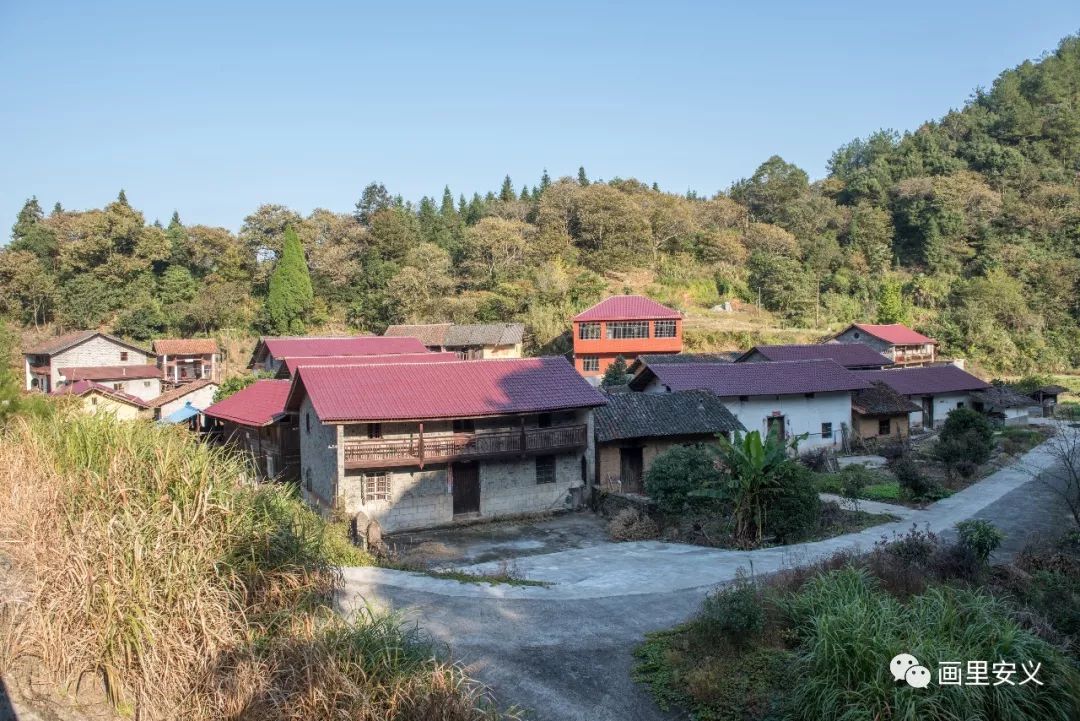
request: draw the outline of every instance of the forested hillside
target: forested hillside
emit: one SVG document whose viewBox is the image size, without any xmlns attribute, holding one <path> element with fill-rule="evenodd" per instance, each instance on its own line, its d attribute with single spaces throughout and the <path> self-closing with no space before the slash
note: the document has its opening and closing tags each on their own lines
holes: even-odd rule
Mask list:
<svg viewBox="0 0 1080 721">
<path fill-rule="evenodd" d="M 704 318 L 725 299 L 762 306 L 772 324 L 821 331 L 851 320 L 905 321 L 939 338 L 948 354 L 967 356 L 993 371 L 1014 372 L 1080 367 L 1080 38 L 1070 36 L 1050 55 L 1002 73 L 990 89 L 977 91 L 964 107 L 906 134 L 882 130 L 839 148 L 830 160 L 828 178 L 811 183 L 806 172 L 776 156 L 768 159 L 748 178 L 711 197 L 669 193 L 630 178 L 591 183 L 582 169 L 575 178 L 542 178 L 519 187 L 507 177 L 498 191 L 467 198 L 445 191 L 413 205 L 376 183 L 367 186 L 351 214 L 319 209 L 305 217 L 281 205 L 263 205 L 248 216 L 238 234 L 173 218 L 168 224 L 150 223 L 121 196 L 101 210 L 70 212 L 57 205 L 47 215 L 34 198 L 27 202 L 0 257 L 0 312 L 26 325 L 106 326 L 141 341 L 164 333 L 203 334 L 231 328 L 260 332 L 280 329 L 265 300 L 287 227 L 296 229 L 310 273 L 311 294 L 299 293 L 305 323 L 289 325 L 291 332 L 332 324 L 377 332 L 394 322 L 524 320 L 533 350 L 561 351 L 571 315 L 609 291 L 640 290 Z M 689 338 L 696 347 L 734 341 L 722 333 Z"/>
</svg>

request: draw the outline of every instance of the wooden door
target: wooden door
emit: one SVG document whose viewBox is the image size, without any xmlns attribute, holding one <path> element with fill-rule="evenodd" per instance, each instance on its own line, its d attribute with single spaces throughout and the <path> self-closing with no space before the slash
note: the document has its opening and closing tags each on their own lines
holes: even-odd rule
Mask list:
<svg viewBox="0 0 1080 721">
<path fill-rule="evenodd" d="M 643 453 L 641 447 L 635 448 L 620 448 L 620 475 L 623 492 L 639 493 L 643 491 Z"/>
<path fill-rule="evenodd" d="M 453 464 L 451 468 L 452 472 L 453 504 L 453 511 L 454 515 L 472 513 L 478 513 L 480 509 L 480 488 L 479 469 L 477 463 L 468 463 L 466 464 Z"/>
</svg>

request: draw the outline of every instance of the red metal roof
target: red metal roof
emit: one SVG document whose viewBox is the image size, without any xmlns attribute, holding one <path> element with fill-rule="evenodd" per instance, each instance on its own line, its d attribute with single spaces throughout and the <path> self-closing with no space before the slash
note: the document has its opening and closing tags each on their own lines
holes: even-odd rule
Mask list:
<svg viewBox="0 0 1080 721">
<path fill-rule="evenodd" d="M 703 389 L 722 397 L 798 394 L 855 390 L 871 387 L 869 380 L 843 367 L 831 359 L 817 360 L 746 363 L 704 363 L 650 364 L 631 381 L 631 386 L 639 390 L 644 388 L 653 377 L 672 391 Z"/>
<path fill-rule="evenodd" d="M 309 396 L 320 419 L 325 422 L 413 420 L 445 418 L 462 418 L 599 406 L 605 404 L 605 398 L 577 373 L 563 356 L 538 358 L 479 360 L 424 364 L 379 364 L 356 366 L 300 366 L 294 380 L 287 407 L 297 410 L 305 394 Z"/>
<path fill-rule="evenodd" d="M 892 344 L 907 345 L 932 343 L 936 341 L 901 324 L 863 324 L 855 323 L 854 327 L 872 336 Z"/>
<path fill-rule="evenodd" d="M 865 368 L 891 365 L 893 361 L 865 344 L 855 343 L 800 344 L 782 345 L 763 345 L 755 346 L 734 361 L 743 362 L 755 353 L 759 353 L 769 361 L 784 361 L 826 359 L 833 360 L 846 368 L 864 367 Z"/>
<path fill-rule="evenodd" d="M 135 396 L 89 380 L 82 380 L 72 383 L 63 385 L 51 392 L 51 395 L 69 395 L 82 396 L 90 392 L 98 392 L 113 399 L 143 408 L 149 407 L 148 403 L 142 399 Z"/>
<path fill-rule="evenodd" d="M 190 339 L 161 339 L 153 341 L 153 350 L 158 355 L 201 355 L 218 353 L 218 347 L 215 340 L 208 338 L 192 338 Z"/>
<path fill-rule="evenodd" d="M 272 337 L 264 338 L 260 341 L 275 358 L 296 357 L 312 357 L 417 353 L 428 352 L 421 340 L 411 337 L 354 336 L 356 337 Z"/>
<path fill-rule="evenodd" d="M 213 404 L 203 411 L 204 415 L 229 421 L 248 426 L 265 426 L 271 423 L 285 411 L 285 403 L 289 393 L 290 380 L 262 379 L 224 399 Z"/>
<path fill-rule="evenodd" d="M 155 366 L 144 364 L 130 365 L 104 366 L 60 368 L 59 373 L 70 383 L 83 380 L 103 381 L 108 380 L 145 379 L 161 378 L 162 371 Z"/>
<path fill-rule="evenodd" d="M 667 319 L 682 319 L 682 314 L 677 311 L 648 298 L 638 295 L 620 295 L 609 297 L 574 317 L 574 321 L 638 320 Z"/>
<path fill-rule="evenodd" d="M 870 380 L 883 382 L 901 395 L 924 395 L 987 389 L 991 385 L 953 365 L 920 367 L 892 369 L 877 371 L 856 371 L 859 375 Z"/>
<path fill-rule="evenodd" d="M 380 364 L 391 363 L 426 363 L 460 361 L 458 354 L 453 352 L 425 352 L 423 353 L 406 353 L 394 355 L 306 357 L 286 357 L 281 368 L 278 373 L 279 377 L 290 377 L 295 374 L 297 368 L 306 365 L 339 366 Z"/>
</svg>

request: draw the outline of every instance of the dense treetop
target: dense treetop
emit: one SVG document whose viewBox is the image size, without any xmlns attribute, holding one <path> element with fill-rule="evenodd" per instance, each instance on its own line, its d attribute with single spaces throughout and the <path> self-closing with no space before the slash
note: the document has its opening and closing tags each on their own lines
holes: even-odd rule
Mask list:
<svg viewBox="0 0 1080 721">
<path fill-rule="evenodd" d="M 647 290 L 692 312 L 728 299 L 760 304 L 788 325 L 820 329 L 855 320 L 907 321 L 940 339 L 946 352 L 967 356 L 997 371 L 1080 367 L 1080 38 L 1069 37 L 1051 54 L 1002 73 L 989 90 L 978 90 L 964 107 L 906 134 L 883 130 L 844 145 L 832 155 L 827 178 L 812 183 L 804 171 L 774 155 L 750 176 L 711 198 L 668 193 L 633 179 L 590 180 L 582 167 L 574 177 L 551 179 L 546 169 L 535 185 L 517 188 L 509 176 L 487 196 L 455 197 L 449 187 L 412 205 L 376 182 L 363 189 L 352 213 L 318 209 L 305 217 L 281 205 L 262 205 L 245 219 L 240 232 L 185 223 L 175 213 L 167 226 L 150 223 L 121 195 L 103 209 L 69 213 L 57 204 L 47 216 L 33 197 L 18 214 L 9 245 L 0 252 L 0 313 L 26 324 L 58 323 L 68 327 L 108 327 L 141 341 L 164 333 L 210 333 L 229 328 L 266 332 L 335 322 L 374 332 L 397 322 L 523 320 L 528 328 L 532 351 L 562 350 L 570 317 L 637 272 L 653 281 Z M 299 240 L 279 261 L 287 266 L 273 280 L 289 227 Z M 312 292 L 305 291 L 305 258 Z"/>
</svg>

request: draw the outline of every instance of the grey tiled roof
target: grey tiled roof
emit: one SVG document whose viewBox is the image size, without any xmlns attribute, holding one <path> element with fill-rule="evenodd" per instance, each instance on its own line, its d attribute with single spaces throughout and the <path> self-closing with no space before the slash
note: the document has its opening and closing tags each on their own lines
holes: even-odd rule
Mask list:
<svg viewBox="0 0 1080 721">
<path fill-rule="evenodd" d="M 623 439 L 719 433 L 745 429 L 717 397 L 706 391 L 691 390 L 668 393 L 620 393 L 609 395 L 607 405 L 597 408 L 594 412 L 596 438 L 600 443 Z"/>
<path fill-rule="evenodd" d="M 519 323 L 500 323 L 490 324 L 451 325 L 446 332 L 444 345 L 448 347 L 487 345 L 496 346 L 515 345 L 522 342 L 524 331 L 524 325 Z"/>
<path fill-rule="evenodd" d="M 870 388 L 857 391 L 853 396 L 852 405 L 855 410 L 864 415 L 895 415 L 920 411 L 921 407 L 895 391 L 883 382 L 875 381 Z"/>
</svg>

